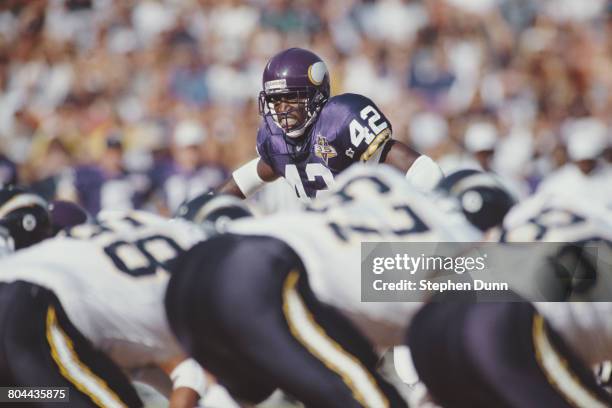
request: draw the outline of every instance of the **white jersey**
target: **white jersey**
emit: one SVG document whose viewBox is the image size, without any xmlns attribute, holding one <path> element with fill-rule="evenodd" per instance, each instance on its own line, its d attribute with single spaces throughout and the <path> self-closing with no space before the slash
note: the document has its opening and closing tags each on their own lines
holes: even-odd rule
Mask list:
<svg viewBox="0 0 612 408">
<path fill-rule="evenodd" d="M 546 177 L 538 187 L 537 194 L 552 194 L 556 195 L 567 196 L 570 200 L 574 197 L 586 198 L 587 200 L 600 203 L 612 210 L 612 191 L 610 188 L 610 180 L 612 176 L 612 167 L 604 164 L 599 164 L 590 174 L 586 175 L 573 163 L 568 163 Z"/>
<path fill-rule="evenodd" d="M 542 242 L 582 242 L 594 240 L 604 241 L 598 251 L 598 285 L 591 291 L 608 290 L 601 282 L 609 282 L 612 274 L 610 259 L 610 251 L 605 250 L 606 242 L 612 243 L 612 212 L 599 202 L 575 197 L 571 199 L 566 195 L 546 194 L 541 193 L 515 207 L 504 220 L 505 240 L 511 242 L 537 241 Z M 612 302 L 535 302 L 535 306 L 562 335 L 569 344 L 587 363 L 592 364 L 612 359 Z"/>
<path fill-rule="evenodd" d="M 420 307 L 420 303 L 405 303 L 361 302 L 361 242 L 469 242 L 478 241 L 481 235 L 459 212 L 447 211 L 436 200 L 418 191 L 407 182 L 402 174 L 384 165 L 376 166 L 354 165 L 339 176 L 330 195 L 314 200 L 309 211 L 290 212 L 260 219 L 240 220 L 231 224 L 227 230 L 234 233 L 270 236 L 284 241 L 299 255 L 305 266 L 311 288 L 319 300 L 338 308 L 357 325 L 375 344 L 383 346 L 401 343 L 410 318 Z"/>
<path fill-rule="evenodd" d="M 591 200 L 587 198 L 545 193 L 539 193 L 515 206 L 505 217 L 503 225 L 504 233 L 503 240 L 507 242 L 531 242 L 535 241 L 548 242 L 578 242 L 596 239 L 604 239 L 612 242 L 612 210 L 606 207 L 604 203 Z"/>
<path fill-rule="evenodd" d="M 163 300 L 170 274 L 164 269 L 165 263 L 204 238 L 203 233 L 196 225 L 180 220 L 169 220 L 143 212 L 131 212 L 102 215 L 100 225 L 83 225 L 73 228 L 68 235 L 54 238 L 0 260 L 0 281 L 9 282 L 19 280 L 31 282 L 52 290 L 59 299 L 72 323 L 99 349 L 107 354 L 117 364 L 126 370 L 159 363 L 179 354 L 180 349 L 169 328 L 165 313 Z"/>
</svg>

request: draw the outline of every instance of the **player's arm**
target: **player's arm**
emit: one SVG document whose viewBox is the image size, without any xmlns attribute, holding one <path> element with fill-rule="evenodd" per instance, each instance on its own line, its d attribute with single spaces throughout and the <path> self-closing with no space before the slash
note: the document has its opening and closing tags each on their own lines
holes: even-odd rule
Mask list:
<svg viewBox="0 0 612 408">
<path fill-rule="evenodd" d="M 210 380 L 206 373 L 196 361 L 183 355 L 166 361 L 158 365 L 169 375 L 173 383 L 173 390 L 169 402 L 169 408 L 192 408 L 198 405 L 198 401 L 203 397 L 210 383 Z"/>
<path fill-rule="evenodd" d="M 391 139 L 387 141 L 382 150 L 379 162 L 391 165 L 406 174 L 406 178 L 410 181 L 417 187 L 425 191 L 432 190 L 444 176 L 442 171 L 435 161 L 425 155 L 420 154 L 406 145 L 399 141 Z"/>
<path fill-rule="evenodd" d="M 244 198 L 248 197 L 254 193 L 266 183 L 276 180 L 279 176 L 274 172 L 273 168 L 258 157 L 243 165 L 233 172 L 231 177 L 217 190 L 217 192 L 236 196 L 240 198 Z"/>
<path fill-rule="evenodd" d="M 337 105 L 344 107 L 343 111 L 348 112 L 343 126 L 336 138 L 338 145 L 336 150 L 350 158 L 350 162 L 384 163 L 395 167 L 402 172 L 411 183 L 418 188 L 425 191 L 433 189 L 443 176 L 441 169 L 432 159 L 415 151 L 401 142 L 392 139 L 392 130 L 391 123 L 372 101 L 360 95 L 345 95 Z"/>
</svg>

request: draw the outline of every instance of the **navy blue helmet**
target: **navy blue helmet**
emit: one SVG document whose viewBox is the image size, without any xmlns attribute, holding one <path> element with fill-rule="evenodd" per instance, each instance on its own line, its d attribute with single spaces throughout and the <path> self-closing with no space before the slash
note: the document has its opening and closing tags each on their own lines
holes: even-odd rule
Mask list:
<svg viewBox="0 0 612 408">
<path fill-rule="evenodd" d="M 473 225 L 483 231 L 502 224 L 504 217 L 516 202 L 512 194 L 505 188 L 494 174 L 470 169 L 456 171 L 442 179 L 436 188 L 448 195 L 456 198 L 459 202 L 465 216 Z"/>
<path fill-rule="evenodd" d="M 13 241 L 15 250 L 30 246 L 52 236 L 52 230 L 50 217 L 47 201 L 40 196 L 34 193 L 18 187 L 10 187 L 0 190 L 0 226 L 6 230 Z"/>
<path fill-rule="evenodd" d="M 243 201 L 234 196 L 223 194 L 204 193 L 182 204 L 178 209 L 176 213 L 177 217 L 183 218 L 198 224 L 219 227 L 225 222 L 245 217 L 249 217 L 253 215 Z"/>
</svg>

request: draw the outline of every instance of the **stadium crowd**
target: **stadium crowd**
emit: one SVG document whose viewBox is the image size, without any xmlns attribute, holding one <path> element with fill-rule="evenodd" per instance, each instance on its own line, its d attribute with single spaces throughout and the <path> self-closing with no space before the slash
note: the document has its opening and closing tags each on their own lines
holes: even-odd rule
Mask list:
<svg viewBox="0 0 612 408">
<path fill-rule="evenodd" d="M 506 406 L 612 407 L 610 394 L 612 346 L 610 259 L 612 190 L 612 0 L 312 0 L 4 0 L 0 4 L 0 327 L 0 385 L 67 384 L 74 406 L 151 406 L 145 385 L 172 407 L 193 407 L 201 398 L 221 398 L 222 407 L 235 406 L 220 384 L 237 402 L 287 404 L 293 399 L 312 407 L 393 407 L 442 405 L 450 408 Z M 366 302 L 356 274 L 363 267 L 362 242 L 470 243 L 458 253 L 485 250 L 477 242 L 496 242 L 508 252 L 504 263 L 528 285 L 510 285 L 512 302 L 439 302 L 429 294 L 404 302 Z M 547 255 L 525 256 L 537 245 L 510 247 L 514 243 L 558 243 Z M 309 202 L 301 211 L 270 213 Z M 381 367 L 379 352 L 395 346 Z M 438 271 L 425 271 L 417 276 L 438 279 Z"/>
<path fill-rule="evenodd" d="M 331 72 L 332 94 L 354 92 L 369 96 L 392 121 L 394 137 L 437 160 L 445 171 L 472 166 L 496 171 L 520 197 L 540 188 L 585 190 L 585 194 L 610 194 L 591 187 L 589 179 L 606 180 L 610 169 L 591 160 L 599 157 L 612 162 L 610 123 L 612 108 L 612 7 L 604 0 L 587 1 L 483 0 L 370 1 L 210 0 L 11 0 L 0 3 L 0 183 L 29 184 L 47 197 L 79 201 L 93 215 L 103 208 L 149 208 L 168 215 L 186 198 L 219 185 L 235 167 L 253 157 L 258 118 L 258 100 L 264 63 L 279 50 L 295 45 L 310 49 L 325 60 Z"/>
</svg>

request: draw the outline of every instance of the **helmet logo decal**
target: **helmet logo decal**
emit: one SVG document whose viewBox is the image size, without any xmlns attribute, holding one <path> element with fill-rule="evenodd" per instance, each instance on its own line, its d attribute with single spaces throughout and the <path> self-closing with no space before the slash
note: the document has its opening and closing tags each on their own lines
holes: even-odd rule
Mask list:
<svg viewBox="0 0 612 408">
<path fill-rule="evenodd" d="M 311 65 L 308 70 L 308 77 L 311 82 L 315 85 L 319 85 L 322 83 L 326 73 L 327 73 L 327 68 L 323 62 L 319 61 Z"/>
<path fill-rule="evenodd" d="M 264 84 L 264 88 L 266 92 L 272 90 L 285 89 L 287 86 L 286 79 L 276 79 L 278 80 L 266 81 Z"/>
<path fill-rule="evenodd" d="M 468 191 L 462 196 L 461 200 L 463 207 L 466 211 L 471 213 L 475 213 L 481 210 L 483 206 L 483 200 L 480 194 L 474 191 Z"/>
<path fill-rule="evenodd" d="M 29 232 L 33 231 L 36 227 L 37 224 L 36 219 L 32 214 L 25 214 L 22 220 L 22 225 L 24 229 L 25 230 Z"/>
</svg>

